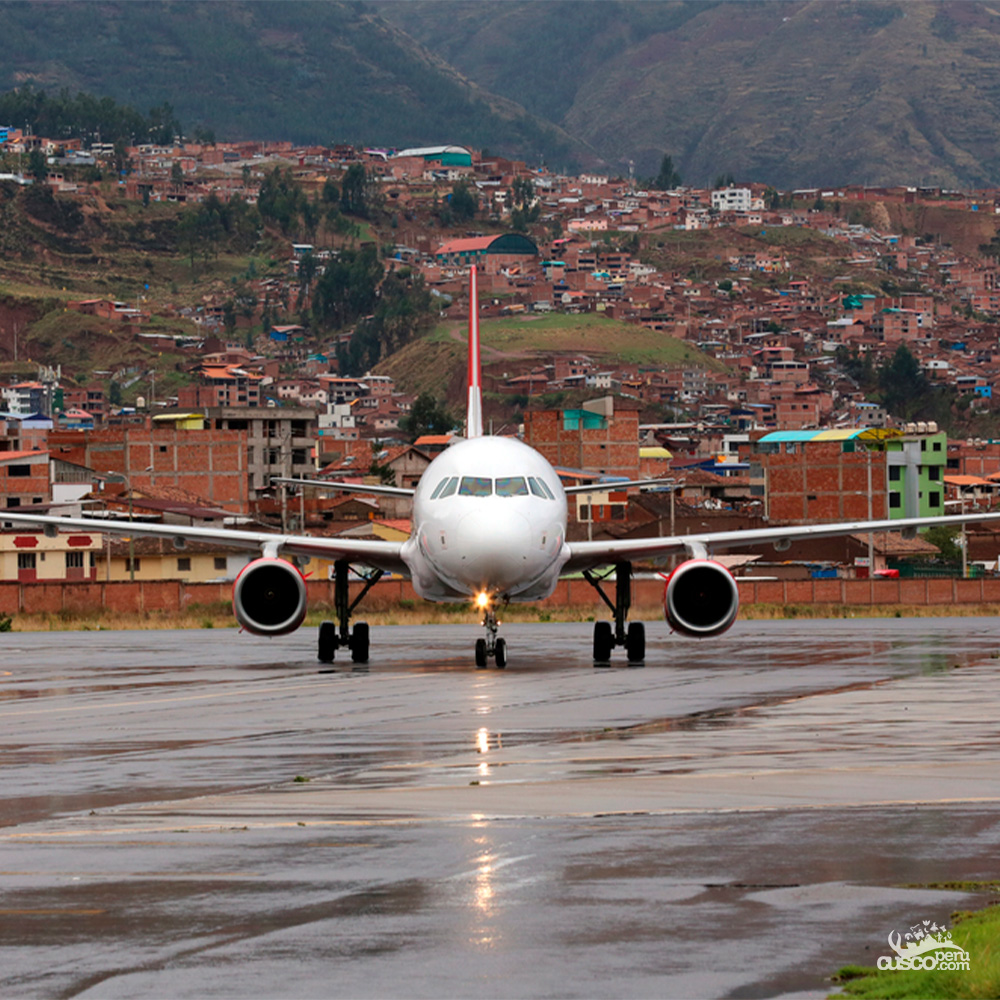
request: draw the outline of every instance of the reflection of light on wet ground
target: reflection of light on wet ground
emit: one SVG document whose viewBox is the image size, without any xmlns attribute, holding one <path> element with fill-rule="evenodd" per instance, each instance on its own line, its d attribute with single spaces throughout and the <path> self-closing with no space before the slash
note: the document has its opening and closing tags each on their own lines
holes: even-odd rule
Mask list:
<svg viewBox="0 0 1000 1000">
<path fill-rule="evenodd" d="M 489 748 L 489 735 L 488 730 L 484 728 L 480 728 L 477 733 L 476 740 L 477 751 L 482 754 L 488 753 Z"/>
</svg>

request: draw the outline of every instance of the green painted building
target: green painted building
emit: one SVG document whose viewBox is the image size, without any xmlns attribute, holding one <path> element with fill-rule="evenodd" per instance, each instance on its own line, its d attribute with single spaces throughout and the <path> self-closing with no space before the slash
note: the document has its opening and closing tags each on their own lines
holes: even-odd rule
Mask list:
<svg viewBox="0 0 1000 1000">
<path fill-rule="evenodd" d="M 886 440 L 884 444 L 887 468 L 888 509 L 890 518 L 940 516 L 944 514 L 945 487 L 944 480 L 947 458 L 947 438 L 944 432 L 929 434 L 908 434 Z"/>
</svg>

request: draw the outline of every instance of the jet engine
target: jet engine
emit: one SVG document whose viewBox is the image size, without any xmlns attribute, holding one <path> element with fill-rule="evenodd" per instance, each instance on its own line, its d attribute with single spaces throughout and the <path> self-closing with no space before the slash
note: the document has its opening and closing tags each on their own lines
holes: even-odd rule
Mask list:
<svg viewBox="0 0 1000 1000">
<path fill-rule="evenodd" d="M 302 624 L 306 614 L 307 596 L 305 581 L 298 569 L 284 559 L 263 557 L 252 561 L 239 574 L 233 586 L 233 609 L 239 624 L 248 631 L 256 635 L 278 636 L 292 632 Z"/>
<path fill-rule="evenodd" d="M 726 631 L 736 619 L 739 605 L 738 586 L 731 573 L 719 563 L 706 559 L 692 559 L 683 563 L 674 570 L 667 579 L 664 598 L 665 618 L 674 630 L 686 636 L 700 638 L 715 636 Z"/>
</svg>

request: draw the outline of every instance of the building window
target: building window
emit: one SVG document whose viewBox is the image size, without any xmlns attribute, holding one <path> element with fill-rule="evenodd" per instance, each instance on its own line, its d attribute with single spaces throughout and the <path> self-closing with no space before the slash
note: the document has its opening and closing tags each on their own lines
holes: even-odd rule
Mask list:
<svg viewBox="0 0 1000 1000">
<path fill-rule="evenodd" d="M 901 478 L 901 466 L 889 466 L 889 480 L 893 482 L 898 482 Z"/>
<path fill-rule="evenodd" d="M 84 566 L 84 553 L 81 551 L 65 552 L 65 564 L 67 569 L 82 569 Z"/>
<path fill-rule="evenodd" d="M 126 557 L 125 562 L 125 568 L 127 572 L 138 572 L 141 568 L 141 558 L 137 557 L 133 559 Z"/>
<path fill-rule="evenodd" d="M 941 481 L 941 467 L 937 466 L 932 466 L 927 469 L 929 481 Z"/>
<path fill-rule="evenodd" d="M 178 557 L 177 562 L 177 568 L 179 572 L 191 572 L 191 557 Z"/>
<path fill-rule="evenodd" d="M 938 452 L 942 450 L 940 441 L 934 441 L 932 444 L 932 450 Z"/>
<path fill-rule="evenodd" d="M 34 570 L 36 567 L 36 553 L 18 553 L 17 560 L 17 566 L 19 570 Z"/>
<path fill-rule="evenodd" d="M 899 509 L 901 506 L 901 494 L 898 492 L 889 492 L 889 505 L 890 509 Z"/>
<path fill-rule="evenodd" d="M 21 497 L 11 496 L 7 500 L 7 506 L 10 508 L 19 507 L 21 504 Z"/>
<path fill-rule="evenodd" d="M 9 477 L 29 477 L 31 473 L 29 465 L 24 464 L 22 465 L 11 465 L 7 467 L 7 472 Z"/>
<path fill-rule="evenodd" d="M 215 570 L 225 570 L 227 567 L 227 562 L 225 557 L 218 557 L 218 556 L 214 558 L 214 566 Z"/>
<path fill-rule="evenodd" d="M 929 504 L 930 508 L 937 508 L 941 506 L 941 494 L 938 492 L 931 492 L 929 495 Z"/>
<path fill-rule="evenodd" d="M 792 455 L 797 453 L 797 444 L 793 442 L 787 442 L 785 448 L 785 453 L 788 455 Z"/>
</svg>

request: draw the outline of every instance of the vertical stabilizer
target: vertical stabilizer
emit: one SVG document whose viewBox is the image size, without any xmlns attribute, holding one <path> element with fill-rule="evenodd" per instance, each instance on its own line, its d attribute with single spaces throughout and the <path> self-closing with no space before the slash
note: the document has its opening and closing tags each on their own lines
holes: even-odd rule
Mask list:
<svg viewBox="0 0 1000 1000">
<path fill-rule="evenodd" d="M 483 436 L 482 400 L 477 279 L 477 270 L 474 264 L 470 270 L 469 303 L 468 387 L 467 417 L 466 424 L 466 439 Z"/>
</svg>

